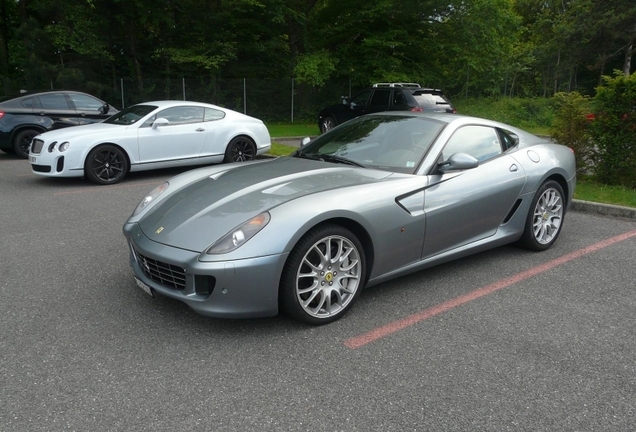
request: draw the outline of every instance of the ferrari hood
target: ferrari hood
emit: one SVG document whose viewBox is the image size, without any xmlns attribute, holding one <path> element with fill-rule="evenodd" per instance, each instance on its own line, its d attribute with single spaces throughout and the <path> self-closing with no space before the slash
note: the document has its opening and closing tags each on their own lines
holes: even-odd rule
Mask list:
<svg viewBox="0 0 636 432">
<path fill-rule="evenodd" d="M 202 252 L 227 233 L 257 215 L 286 202 L 302 196 L 332 189 L 375 182 L 390 176 L 390 172 L 363 169 L 350 166 L 290 157 L 286 157 L 267 162 L 240 165 L 210 176 L 200 178 L 167 197 L 140 220 L 139 225 L 146 236 L 159 243 L 198 252 Z"/>
</svg>

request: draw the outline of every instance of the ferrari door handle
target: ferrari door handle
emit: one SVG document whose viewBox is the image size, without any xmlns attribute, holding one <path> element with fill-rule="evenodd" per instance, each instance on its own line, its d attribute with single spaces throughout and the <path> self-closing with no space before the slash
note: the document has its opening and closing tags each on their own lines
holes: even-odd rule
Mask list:
<svg viewBox="0 0 636 432">
<path fill-rule="evenodd" d="M 195 129 L 197 132 L 203 132 L 206 130 L 203 128 L 199 128 Z"/>
</svg>

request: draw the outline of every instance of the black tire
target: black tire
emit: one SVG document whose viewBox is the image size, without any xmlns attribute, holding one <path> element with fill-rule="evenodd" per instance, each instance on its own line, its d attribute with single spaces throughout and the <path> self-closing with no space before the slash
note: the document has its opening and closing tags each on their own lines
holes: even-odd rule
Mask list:
<svg viewBox="0 0 636 432">
<path fill-rule="evenodd" d="M 122 180 L 128 172 L 128 161 L 124 152 L 118 146 L 108 145 L 101 145 L 95 148 L 89 153 L 85 162 L 84 175 L 92 182 L 102 185 L 115 184 Z"/>
<path fill-rule="evenodd" d="M 527 218 L 524 231 L 519 243 L 521 246 L 534 251 L 542 251 L 548 249 L 553 245 L 561 231 L 565 216 L 565 202 L 563 189 L 558 182 L 552 180 L 548 180 L 538 189 L 533 199 Z"/>
<path fill-rule="evenodd" d="M 322 121 L 320 125 L 321 134 L 322 133 L 324 133 L 331 129 L 338 125 L 337 124 L 336 120 L 332 117 L 330 116 L 326 116 Z"/>
<path fill-rule="evenodd" d="M 248 137 L 239 136 L 230 141 L 226 149 L 224 160 L 225 163 L 236 162 L 240 162 L 253 160 L 256 156 L 256 144 Z"/>
<path fill-rule="evenodd" d="M 41 133 L 40 131 L 31 129 L 19 131 L 15 136 L 13 142 L 13 149 L 16 155 L 24 159 L 28 158 L 30 145 L 33 138 Z"/>
<path fill-rule="evenodd" d="M 366 261 L 361 243 L 351 231 L 338 225 L 328 224 L 314 227 L 298 242 L 288 257 L 281 279 L 279 294 L 279 304 L 282 311 L 297 320 L 314 325 L 327 324 L 339 319 L 350 309 L 364 287 L 366 274 Z"/>
</svg>

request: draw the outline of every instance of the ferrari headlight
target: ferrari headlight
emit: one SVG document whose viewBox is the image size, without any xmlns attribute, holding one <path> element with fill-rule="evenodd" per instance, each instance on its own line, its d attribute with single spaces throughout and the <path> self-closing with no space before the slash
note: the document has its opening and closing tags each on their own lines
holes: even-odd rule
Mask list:
<svg viewBox="0 0 636 432">
<path fill-rule="evenodd" d="M 169 182 L 166 181 L 161 185 L 154 189 L 145 197 L 141 201 L 135 209 L 132 216 L 136 216 L 143 210 L 162 193 L 169 188 Z"/>
<path fill-rule="evenodd" d="M 230 252 L 238 248 L 264 228 L 270 220 L 270 216 L 268 212 L 264 212 L 255 217 L 236 228 L 219 240 L 206 251 L 207 254 L 221 254 Z"/>
<path fill-rule="evenodd" d="M 60 152 L 64 152 L 65 151 L 70 147 L 70 143 L 66 141 L 61 144 L 58 149 Z"/>
</svg>

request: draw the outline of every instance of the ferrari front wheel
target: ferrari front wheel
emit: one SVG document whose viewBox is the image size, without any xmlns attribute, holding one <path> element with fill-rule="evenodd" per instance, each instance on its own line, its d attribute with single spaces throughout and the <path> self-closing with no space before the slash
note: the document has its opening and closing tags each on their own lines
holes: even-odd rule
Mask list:
<svg viewBox="0 0 636 432">
<path fill-rule="evenodd" d="M 295 319 L 314 325 L 327 324 L 340 318 L 350 309 L 365 283 L 365 258 L 361 243 L 351 231 L 341 226 L 328 224 L 316 227 L 307 233 L 292 250 L 283 272 L 280 289 L 280 303 L 282 310 Z"/>
<path fill-rule="evenodd" d="M 540 251 L 548 249 L 556 240 L 561 231 L 565 214 L 565 208 L 564 193 L 562 188 L 558 182 L 550 180 L 542 184 L 535 194 L 528 214 L 524 231 L 520 241 L 521 245 L 531 250 Z"/>
</svg>

